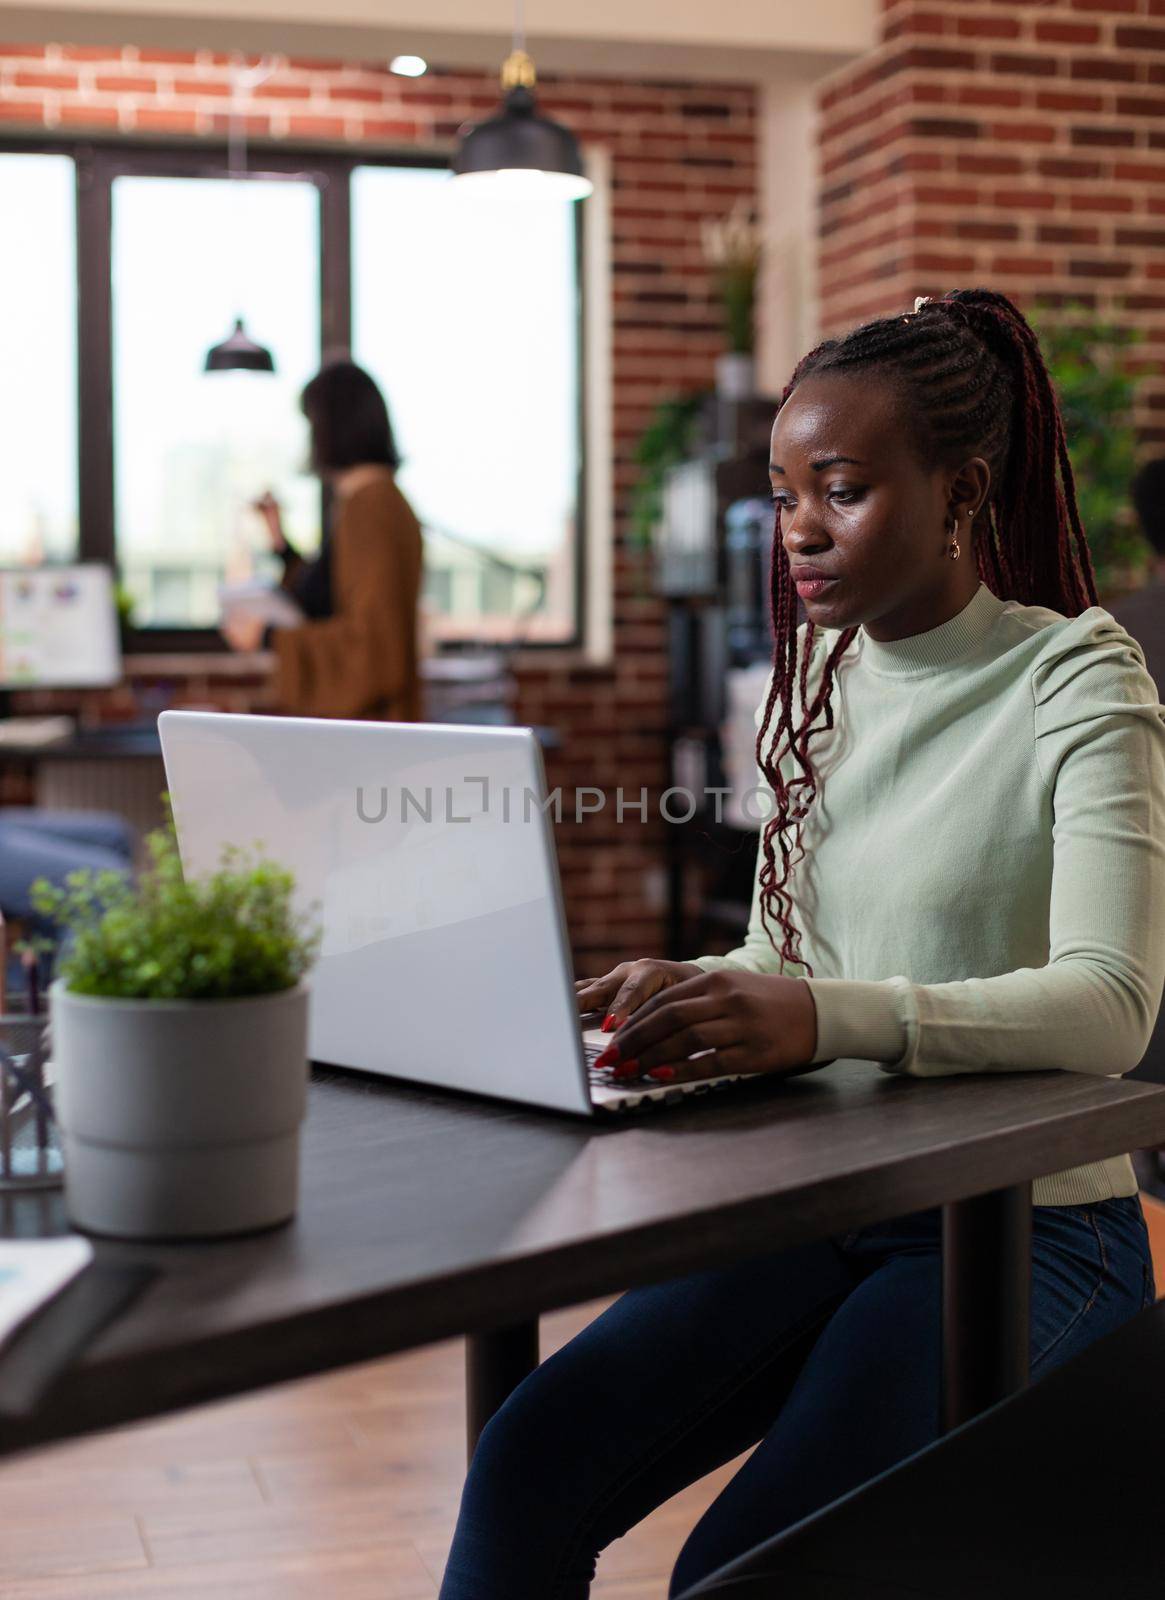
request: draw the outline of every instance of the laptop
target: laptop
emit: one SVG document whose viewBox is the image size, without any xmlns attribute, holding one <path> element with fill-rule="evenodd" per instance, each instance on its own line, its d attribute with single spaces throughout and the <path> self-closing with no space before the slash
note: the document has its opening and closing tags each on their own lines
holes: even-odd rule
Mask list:
<svg viewBox="0 0 1165 1600">
<path fill-rule="evenodd" d="M 110 686 L 121 681 L 122 663 L 111 568 L 94 562 L 66 565 L 0 567 L 0 690 L 19 688 L 72 688 Z"/>
<path fill-rule="evenodd" d="M 322 948 L 312 972 L 309 1052 L 313 1062 L 589 1116 L 673 1104 L 741 1077 L 737 1074 L 693 1084 L 616 1083 L 593 1063 L 611 1041 L 598 1028 L 599 1016 L 578 1014 L 552 831 L 556 796 L 547 796 L 540 746 L 529 728 L 388 723 L 166 711 L 157 721 L 182 861 L 187 873 L 215 870 L 226 846 L 254 847 L 294 872 L 299 910 L 313 910 L 322 927 Z"/>
</svg>

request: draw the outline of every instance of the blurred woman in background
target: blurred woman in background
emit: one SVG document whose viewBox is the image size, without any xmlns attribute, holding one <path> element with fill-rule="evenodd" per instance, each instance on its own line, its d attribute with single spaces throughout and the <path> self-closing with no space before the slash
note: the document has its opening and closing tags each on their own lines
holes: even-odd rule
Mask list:
<svg viewBox="0 0 1165 1600">
<path fill-rule="evenodd" d="M 305 387 L 299 403 L 311 429 L 310 466 L 333 491 L 319 556 L 307 561 L 285 538 L 279 503 L 268 493 L 256 505 L 266 522 L 272 548 L 284 565 L 282 586 L 303 611 L 304 621 L 295 627 L 273 627 L 249 616 L 227 621 L 223 630 L 229 644 L 241 652 L 269 646 L 277 661 L 276 696 L 282 712 L 309 716 L 417 720 L 420 714 L 417 651 L 417 611 L 422 569 L 422 540 L 419 522 L 394 479 L 399 460 L 386 404 L 373 378 L 347 358 L 329 362 Z"/>
</svg>

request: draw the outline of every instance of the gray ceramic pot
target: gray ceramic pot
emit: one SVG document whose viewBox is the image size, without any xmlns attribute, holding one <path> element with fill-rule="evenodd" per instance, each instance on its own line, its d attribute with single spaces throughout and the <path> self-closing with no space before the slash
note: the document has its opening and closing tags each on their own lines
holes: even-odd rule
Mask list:
<svg viewBox="0 0 1165 1600">
<path fill-rule="evenodd" d="M 716 358 L 716 391 L 721 399 L 738 401 L 751 398 L 756 392 L 755 356 L 747 353 L 725 352 Z"/>
<path fill-rule="evenodd" d="M 308 986 L 261 996 L 214 1001 L 115 1000 L 72 994 L 59 979 L 51 988 L 51 1038 L 69 1217 L 77 1227 L 102 1234 L 136 1238 L 208 1237 L 250 1231 L 286 1221 L 297 1209 L 299 1131 L 306 1108 Z"/>
</svg>

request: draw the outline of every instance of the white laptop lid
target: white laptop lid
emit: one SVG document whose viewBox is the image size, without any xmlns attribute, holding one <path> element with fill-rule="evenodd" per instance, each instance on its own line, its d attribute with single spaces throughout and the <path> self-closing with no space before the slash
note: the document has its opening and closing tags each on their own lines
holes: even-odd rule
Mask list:
<svg viewBox="0 0 1165 1600">
<path fill-rule="evenodd" d="M 183 864 L 190 871 L 213 870 L 225 845 L 255 846 L 296 873 L 298 903 L 318 905 L 325 935 L 312 976 L 310 1055 L 315 1060 L 577 1112 L 591 1113 L 549 818 L 540 806 L 545 792 L 540 750 L 529 729 L 359 722 L 167 711 L 158 722 Z"/>
</svg>

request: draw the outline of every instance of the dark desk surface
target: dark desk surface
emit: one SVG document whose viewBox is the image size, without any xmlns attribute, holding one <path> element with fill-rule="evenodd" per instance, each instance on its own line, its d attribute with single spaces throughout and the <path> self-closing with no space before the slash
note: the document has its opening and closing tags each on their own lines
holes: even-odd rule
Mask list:
<svg viewBox="0 0 1165 1600">
<path fill-rule="evenodd" d="M 98 728 L 80 728 L 66 738 L 48 743 L 0 743 L 0 763 L 20 763 L 26 766 L 46 762 L 62 762 L 161 759 L 161 745 L 156 725 L 119 727 L 112 725 Z M 562 744 L 561 734 L 553 727 L 538 725 L 531 729 L 545 751 L 556 751 Z M 480 724 L 484 719 L 466 717 L 466 723 Z M 488 723 L 500 726 L 514 724 Z"/>
<path fill-rule="evenodd" d="M 1152 1085 L 1053 1073 L 906 1081 L 866 1063 L 846 1061 L 782 1084 L 770 1082 L 610 1126 L 343 1074 L 316 1073 L 306 1130 L 300 1215 L 290 1227 L 241 1241 L 160 1247 L 102 1244 L 106 1259 L 152 1262 L 162 1274 L 87 1353 L 29 1420 L 0 1419 L 0 1452 L 220 1397 L 461 1333 L 476 1332 L 627 1287 L 991 1190 L 1115 1152 L 1165 1143 L 1165 1091 Z M 0 1205 L 6 1232 L 59 1231 L 61 1204 L 26 1197 Z"/>
<path fill-rule="evenodd" d="M 156 725 L 134 725 L 122 727 L 79 728 L 63 739 L 42 743 L 6 743 L 0 746 L 0 761 L 31 763 L 50 761 L 120 760 L 150 758 L 161 759 L 161 747 Z"/>
</svg>

